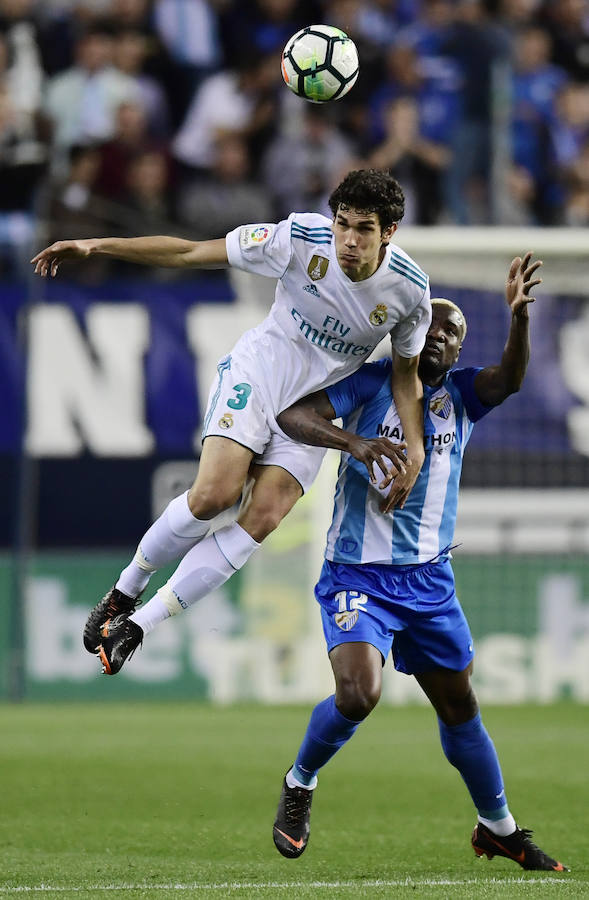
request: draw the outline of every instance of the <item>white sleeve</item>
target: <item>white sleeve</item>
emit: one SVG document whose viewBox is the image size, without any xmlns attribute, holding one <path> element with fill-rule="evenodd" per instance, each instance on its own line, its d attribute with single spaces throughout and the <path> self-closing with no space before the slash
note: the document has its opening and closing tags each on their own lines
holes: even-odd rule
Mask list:
<svg viewBox="0 0 589 900">
<path fill-rule="evenodd" d="M 289 264 L 292 252 L 291 224 L 288 219 L 277 224 L 267 223 L 244 225 L 237 228 L 227 234 L 226 239 L 227 254 L 230 265 L 248 272 L 276 278 L 282 277 Z"/>
<path fill-rule="evenodd" d="M 393 346 L 396 352 L 407 359 L 417 356 L 423 348 L 432 317 L 429 282 L 419 302 L 405 319 L 398 322 L 390 332 Z"/>
</svg>

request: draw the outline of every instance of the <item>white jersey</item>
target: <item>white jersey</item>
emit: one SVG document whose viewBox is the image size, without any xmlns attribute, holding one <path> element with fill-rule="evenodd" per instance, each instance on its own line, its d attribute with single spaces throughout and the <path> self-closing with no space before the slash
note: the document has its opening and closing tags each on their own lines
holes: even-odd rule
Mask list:
<svg viewBox="0 0 589 900">
<path fill-rule="evenodd" d="M 414 357 L 421 352 L 431 318 L 429 279 L 403 250 L 390 243 L 378 270 L 367 279 L 355 283 L 345 275 L 336 258 L 334 238 L 329 218 L 316 213 L 295 213 L 279 224 L 256 224 L 239 227 L 226 236 L 227 255 L 231 266 L 250 272 L 278 278 L 274 303 L 267 318 L 258 326 L 242 335 L 231 354 L 231 358 L 253 362 L 251 379 L 263 392 L 268 419 L 275 424 L 276 415 L 304 395 L 327 387 L 359 368 L 383 337 L 390 332 L 395 351 L 403 357 Z"/>
</svg>

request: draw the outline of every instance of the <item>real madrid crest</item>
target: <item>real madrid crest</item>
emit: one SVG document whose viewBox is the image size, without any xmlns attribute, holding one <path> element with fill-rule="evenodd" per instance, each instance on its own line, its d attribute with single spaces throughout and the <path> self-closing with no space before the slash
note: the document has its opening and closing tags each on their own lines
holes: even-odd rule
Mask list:
<svg viewBox="0 0 589 900">
<path fill-rule="evenodd" d="M 328 268 L 329 262 L 327 258 L 317 255 L 313 255 L 307 268 L 307 271 L 312 281 L 316 281 L 322 279 L 326 274 Z"/>
<path fill-rule="evenodd" d="M 378 304 L 375 308 L 369 315 L 369 320 L 372 325 L 377 326 L 381 326 L 387 321 L 388 317 L 388 311 L 386 305 L 382 304 Z"/>
<path fill-rule="evenodd" d="M 229 429 L 234 425 L 233 419 L 233 415 L 230 413 L 226 413 L 219 419 L 218 423 L 219 427 L 225 430 Z"/>
</svg>

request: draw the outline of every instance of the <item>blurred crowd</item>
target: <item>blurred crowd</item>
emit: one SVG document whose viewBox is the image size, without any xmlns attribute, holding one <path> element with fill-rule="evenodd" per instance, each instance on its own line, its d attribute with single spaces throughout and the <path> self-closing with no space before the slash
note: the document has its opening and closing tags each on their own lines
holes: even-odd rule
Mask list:
<svg viewBox="0 0 589 900">
<path fill-rule="evenodd" d="M 367 165 L 390 169 L 405 187 L 407 223 L 589 226 L 589 0 L 247 0 L 0 0 L 0 242 L 3 271 L 31 241 L 114 234 L 172 233 L 196 239 L 218 237 L 242 222 L 277 220 L 294 210 L 325 210 L 328 193 L 350 168 Z M 361 76 L 350 94 L 340 101 L 318 106 L 299 99 L 282 84 L 278 57 L 288 37 L 300 27 L 319 22 L 340 26 L 357 42 Z"/>
</svg>

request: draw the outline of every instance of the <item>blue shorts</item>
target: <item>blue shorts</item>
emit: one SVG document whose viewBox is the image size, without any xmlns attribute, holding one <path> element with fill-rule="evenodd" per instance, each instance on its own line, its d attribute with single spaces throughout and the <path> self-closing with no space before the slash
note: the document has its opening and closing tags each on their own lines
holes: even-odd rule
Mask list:
<svg viewBox="0 0 589 900">
<path fill-rule="evenodd" d="M 463 671 L 473 659 L 473 642 L 469 627 L 455 592 L 454 576 L 449 560 L 407 566 L 338 564 L 325 560 L 315 591 L 316 598 L 321 606 L 324 633 L 329 651 L 345 642 L 365 642 L 377 647 L 385 661 L 392 647 L 395 669 L 406 674 L 414 674 L 440 668 Z"/>
</svg>

